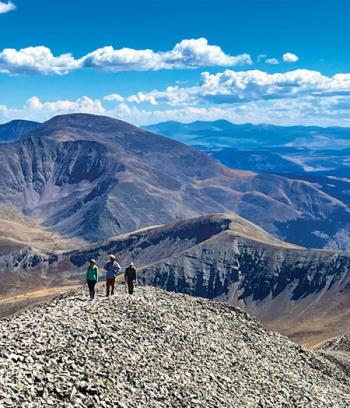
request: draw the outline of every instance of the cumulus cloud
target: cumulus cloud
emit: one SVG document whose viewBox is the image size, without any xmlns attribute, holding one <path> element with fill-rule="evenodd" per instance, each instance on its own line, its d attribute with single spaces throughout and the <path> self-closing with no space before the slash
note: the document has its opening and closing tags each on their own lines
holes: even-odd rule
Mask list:
<svg viewBox="0 0 350 408">
<path fill-rule="evenodd" d="M 150 92 L 139 92 L 135 94 L 128 97 L 126 101 L 138 104 L 147 103 L 153 105 L 166 104 L 175 106 L 178 105 L 195 105 L 198 101 L 198 87 L 183 88 L 176 86 L 169 86 L 163 91 L 154 90 Z"/>
<path fill-rule="evenodd" d="M 84 96 L 75 100 L 59 100 L 52 102 L 42 102 L 37 96 L 33 96 L 27 100 L 24 108 L 30 111 L 38 111 L 43 113 L 48 116 L 52 116 L 54 114 L 60 114 L 76 112 L 87 113 L 104 113 L 105 109 L 102 105 L 101 101 L 97 99 L 94 100 L 86 96 Z"/>
<path fill-rule="evenodd" d="M 226 104 L 275 99 L 294 98 L 306 95 L 317 97 L 321 97 L 350 94 L 350 74 L 339 74 L 329 77 L 323 75 L 317 71 L 299 69 L 283 73 L 276 73 L 272 74 L 259 70 L 237 71 L 229 70 L 219 73 L 212 74 L 208 72 L 201 73 L 201 80 L 199 85 L 185 88 L 186 87 L 171 86 L 163 90 L 154 90 L 150 92 L 140 92 L 127 98 L 128 102 L 140 104 L 147 103 L 154 105 L 164 104 L 173 105 L 193 105 L 203 103 Z"/>
<path fill-rule="evenodd" d="M 284 62 L 290 63 L 297 62 L 299 59 L 299 57 L 293 53 L 287 52 L 288 53 L 284 53 L 282 57 Z"/>
<path fill-rule="evenodd" d="M 0 14 L 4 14 L 16 9 L 16 8 L 15 4 L 10 1 L 6 2 L 0 1 Z"/>
<path fill-rule="evenodd" d="M 120 102 L 124 101 L 124 97 L 117 93 L 113 93 L 115 94 L 111 94 L 104 97 L 104 100 L 112 102 Z"/>
<path fill-rule="evenodd" d="M 29 47 L 18 50 L 8 48 L 0 52 L 0 72 L 14 75 L 23 74 L 65 74 L 77 68 L 79 64 L 73 57 L 71 54 L 64 54 L 57 57 L 54 56 L 49 48 L 42 46 L 35 47 Z"/>
<path fill-rule="evenodd" d="M 0 120 L 3 121 L 20 118 L 30 120 L 45 121 L 56 115 L 62 114 L 79 112 L 82 113 L 105 114 L 106 110 L 99 99 L 92 99 L 86 96 L 84 96 L 75 100 L 60 100 L 44 102 L 40 100 L 37 96 L 30 97 L 21 108 L 12 108 L 5 105 L 0 105 Z"/>
<path fill-rule="evenodd" d="M 278 73 L 270 74 L 261 70 L 239 71 L 240 72 L 229 70 L 217 74 L 203 73 L 200 89 L 200 97 L 222 103 L 227 103 L 265 99 L 295 98 L 302 95 L 327 96 L 346 92 L 350 92 L 350 74 L 338 74 L 330 77 L 323 75 L 317 71 L 303 69 L 299 69 L 283 73 Z"/>
<path fill-rule="evenodd" d="M 232 56 L 225 54 L 219 46 L 209 44 L 205 38 L 182 40 L 172 50 L 164 52 L 156 52 L 150 49 L 138 50 L 129 48 L 115 49 L 111 46 L 100 48 L 78 59 L 74 58 L 70 53 L 54 56 L 51 50 L 44 46 L 28 47 L 19 50 L 8 48 L 0 52 L 0 73 L 4 73 L 16 75 L 21 74 L 56 74 L 63 75 L 77 69 L 91 68 L 99 70 L 115 72 L 122 71 L 142 71 L 168 69 L 180 69 L 219 66 L 232 66 L 248 64 L 252 64 L 251 57 L 247 54 Z"/>
<path fill-rule="evenodd" d="M 205 38 L 183 40 L 174 47 L 171 51 L 163 52 L 156 52 L 150 49 L 142 50 L 136 50 L 128 48 L 115 49 L 111 46 L 101 48 L 96 50 L 82 58 L 82 65 L 85 67 L 101 69 L 107 71 L 117 71 L 134 70 L 139 71 L 168 69 L 191 68 L 215 66 L 231 66 L 247 64 L 252 64 L 251 57 L 247 54 L 232 56 L 225 54 L 219 46 L 213 45 L 209 45 Z"/>
</svg>

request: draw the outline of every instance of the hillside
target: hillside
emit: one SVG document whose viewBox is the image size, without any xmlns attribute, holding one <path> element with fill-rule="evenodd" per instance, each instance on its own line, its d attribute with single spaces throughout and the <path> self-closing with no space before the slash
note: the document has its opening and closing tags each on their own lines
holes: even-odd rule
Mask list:
<svg viewBox="0 0 350 408">
<path fill-rule="evenodd" d="M 8 314 L 8 312 L 15 311 L 33 302 L 23 294 L 34 291 L 65 285 L 65 276 L 62 272 L 57 276 L 48 274 L 48 268 L 45 261 L 61 252 L 70 250 L 73 248 L 81 248 L 87 245 L 82 240 L 74 239 L 66 239 L 56 233 L 46 230 L 39 221 L 32 221 L 26 218 L 18 211 L 0 205 L 0 215 L 1 219 L 0 228 L 0 276 L 2 283 L 0 286 L 0 316 Z"/>
<path fill-rule="evenodd" d="M 331 241 L 336 248 L 347 249 L 348 241 L 338 238 L 337 234 L 350 224 L 350 211 L 347 205 L 319 190 L 317 184 L 276 176 L 228 169 L 198 150 L 115 119 L 85 114 L 73 114 L 56 117 L 37 127 L 24 138 L 14 143 L 0 145 L 0 202 L 13 207 L 34 219 L 41 218 L 44 226 L 67 237 L 78 237 L 94 242 L 98 240 L 148 226 L 167 223 L 203 214 L 234 211 L 280 238 L 300 245 L 312 247 L 324 247 Z"/>
<path fill-rule="evenodd" d="M 33 221 L 25 217 L 17 211 L 0 205 L 0 215 L 1 219 L 0 228 L 0 256 L 6 255 L 16 249 L 27 246 L 31 246 L 44 253 L 50 253 L 70 250 L 70 249 L 84 246 L 84 241 L 76 239 L 66 239 L 56 233 L 46 230 L 41 224 L 39 220 Z"/>
<path fill-rule="evenodd" d="M 244 312 L 231 306 L 148 288 L 138 288 L 135 297 L 129 299 L 121 285 L 114 297 L 107 299 L 100 295 L 93 303 L 87 300 L 86 291 L 76 291 L 34 308 L 14 317 L 0 321 L 2 335 L 0 341 L 0 394 L 6 406 L 63 407 L 69 405 L 84 407 L 107 407 L 138 408 L 195 406 L 200 407 L 296 407 L 348 407 L 350 403 L 350 382 L 348 377 L 332 363 L 296 345 L 277 333 L 269 332 Z"/>
</svg>

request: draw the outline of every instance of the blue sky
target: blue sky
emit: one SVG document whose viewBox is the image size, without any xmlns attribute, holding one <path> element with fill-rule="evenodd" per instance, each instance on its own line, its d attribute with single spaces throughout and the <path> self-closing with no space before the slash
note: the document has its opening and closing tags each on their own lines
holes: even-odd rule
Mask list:
<svg viewBox="0 0 350 408">
<path fill-rule="evenodd" d="M 0 123 L 18 117 L 43 121 L 56 114 L 78 111 L 106 114 L 138 124 L 143 124 L 173 119 L 184 121 L 225 118 L 237 122 L 289 124 L 350 125 L 349 23 L 350 3 L 346 0 L 126 0 L 12 0 L 0 0 Z"/>
</svg>

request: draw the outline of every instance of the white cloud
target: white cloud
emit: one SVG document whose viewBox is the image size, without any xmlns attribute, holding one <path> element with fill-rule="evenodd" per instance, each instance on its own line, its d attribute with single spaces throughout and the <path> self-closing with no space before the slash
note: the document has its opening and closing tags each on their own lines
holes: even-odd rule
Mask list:
<svg viewBox="0 0 350 408">
<path fill-rule="evenodd" d="M 124 97 L 117 93 L 113 93 L 115 94 L 111 94 L 104 97 L 104 100 L 112 102 L 120 102 L 124 101 Z"/>
<path fill-rule="evenodd" d="M 0 14 L 4 14 L 16 9 L 16 8 L 15 4 L 11 2 L 12 1 L 6 2 L 0 1 Z"/>
<path fill-rule="evenodd" d="M 35 47 L 29 47 L 18 50 L 8 48 L 0 52 L 0 72 L 14 75 L 23 74 L 65 74 L 77 68 L 79 64 L 72 56 L 71 54 L 64 54 L 57 57 L 54 56 L 49 48 L 42 46 Z"/>
<path fill-rule="evenodd" d="M 278 59 L 274 58 L 269 58 L 265 60 L 265 63 L 273 65 L 279 64 L 279 63 Z"/>
<path fill-rule="evenodd" d="M 12 108 L 5 105 L 0 105 L 0 121 L 6 121 L 14 119 L 22 119 L 42 121 L 47 120 L 56 115 L 62 114 L 79 112 L 82 113 L 105 114 L 106 110 L 99 99 L 92 99 L 86 96 L 84 96 L 75 100 L 60 100 L 45 102 L 41 101 L 37 96 L 30 97 L 21 108 Z"/>
<path fill-rule="evenodd" d="M 290 63 L 297 62 L 299 59 L 299 57 L 293 53 L 287 52 L 288 53 L 284 53 L 282 57 L 284 62 Z"/>
<path fill-rule="evenodd" d="M 102 105 L 101 101 L 97 99 L 94 100 L 86 96 L 84 96 L 75 100 L 59 100 L 52 102 L 42 102 L 38 97 L 34 96 L 27 100 L 24 108 L 30 111 L 37 111 L 45 115 L 50 117 L 53 115 L 67 113 L 79 112 L 84 113 L 104 113 L 105 109 Z"/>
<path fill-rule="evenodd" d="M 252 64 L 251 57 L 247 54 L 243 54 L 236 56 L 230 56 L 224 53 L 219 46 L 209 45 L 207 40 L 204 37 L 199 39 L 183 40 L 175 46 L 173 50 L 165 53 L 160 53 L 165 64 L 172 66 L 172 65 L 179 66 L 192 66 L 196 67 L 207 66 L 231 66 L 248 64 Z"/>
<path fill-rule="evenodd" d="M 162 52 L 156 52 L 150 49 L 138 50 L 127 48 L 115 49 L 111 46 L 104 47 L 96 50 L 79 59 L 75 59 L 71 53 L 54 56 L 51 50 L 44 46 L 29 47 L 18 50 L 10 48 L 0 51 L 0 72 L 14 75 L 23 74 L 56 74 L 63 75 L 77 69 L 91 68 L 99 70 L 115 72 L 122 71 L 140 71 L 170 69 L 180 69 L 217 66 L 231 66 L 247 64 L 252 64 L 251 57 L 247 54 L 232 56 L 225 54 L 219 46 L 209 45 L 207 39 L 202 38 L 198 39 L 183 40 L 170 51 Z"/>
<path fill-rule="evenodd" d="M 140 50 L 136 50 L 128 48 L 115 49 L 111 46 L 104 47 L 96 50 L 81 59 L 82 65 L 89 68 L 95 68 L 112 72 L 131 70 L 140 71 L 151 70 L 170 69 L 191 68 L 215 66 L 231 66 L 247 64 L 252 64 L 251 57 L 247 54 L 232 56 L 225 54 L 219 46 L 209 45 L 205 38 L 183 40 L 179 43 L 170 51 L 164 52 L 156 52 L 150 49 Z"/>
<path fill-rule="evenodd" d="M 184 105 L 195 104 L 198 102 L 197 91 L 198 88 L 194 87 L 186 88 L 181 88 L 177 86 L 168 86 L 164 91 L 160 91 L 154 90 L 150 92 L 139 92 L 135 94 L 128 97 L 127 100 L 129 102 L 139 104 L 146 103 L 153 105 L 166 104 L 175 106 L 178 105 Z"/>
<path fill-rule="evenodd" d="M 206 103 L 219 104 L 228 104 L 264 100 L 292 98 L 308 95 L 317 97 L 350 94 L 350 74 L 338 74 L 330 77 L 322 75 L 319 71 L 301 70 L 270 74 L 266 72 L 258 70 L 239 71 L 227 70 L 220 73 L 212 74 L 205 72 L 201 74 L 201 81 L 199 85 L 188 87 L 171 86 L 163 90 L 154 90 L 150 92 L 140 92 L 127 98 L 128 102 L 137 104 L 146 103 L 153 105 L 193 105 Z"/>
</svg>

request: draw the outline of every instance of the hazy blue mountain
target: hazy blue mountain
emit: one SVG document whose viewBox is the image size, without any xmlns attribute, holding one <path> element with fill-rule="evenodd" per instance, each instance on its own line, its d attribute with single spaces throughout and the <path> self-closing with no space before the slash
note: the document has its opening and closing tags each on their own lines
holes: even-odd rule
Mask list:
<svg viewBox="0 0 350 408">
<path fill-rule="evenodd" d="M 4 124 L 0 124 L 0 143 L 6 143 L 14 141 L 21 138 L 40 125 L 40 123 L 31 121 L 21 120 L 14 120 Z"/>
<path fill-rule="evenodd" d="M 261 150 L 240 150 L 232 148 L 219 148 L 221 149 L 205 150 L 205 152 L 225 165 L 234 169 L 250 170 L 260 172 L 277 172 L 281 173 L 288 172 L 294 172 L 296 173 L 305 172 L 302 166 L 290 160 L 287 160 L 277 153 Z"/>
<path fill-rule="evenodd" d="M 314 126 L 279 126 L 264 124 L 255 125 L 253 124 L 234 124 L 224 120 L 200 122 L 194 122 L 186 124 L 178 122 L 165 122 L 143 127 L 146 129 L 175 139 L 183 142 L 198 146 L 202 146 L 208 148 L 223 147 L 247 149 L 260 149 L 268 147 L 284 146 L 297 147 L 316 149 L 334 148 L 341 149 L 350 147 L 350 128 L 332 127 L 325 128 Z"/>
<path fill-rule="evenodd" d="M 279 238 L 309 247 L 323 247 L 329 245 L 343 249 L 350 248 L 350 210 L 346 204 L 320 190 L 319 185 L 276 175 L 229 169 L 202 152 L 178 142 L 111 118 L 84 114 L 73 114 L 56 117 L 39 126 L 26 137 L 13 143 L 0 145 L 0 203 L 17 209 L 30 217 L 42 219 L 45 226 L 66 236 L 83 238 L 94 241 L 143 227 L 176 221 L 198 215 L 222 212 L 235 212 L 262 227 Z"/>
</svg>

